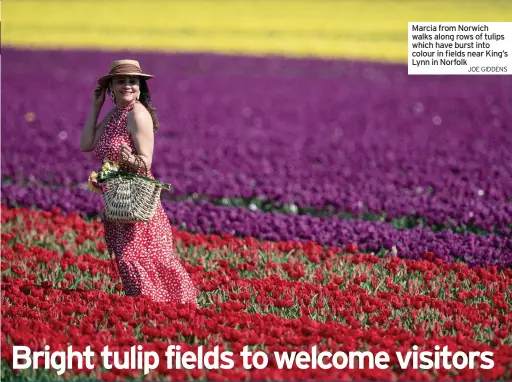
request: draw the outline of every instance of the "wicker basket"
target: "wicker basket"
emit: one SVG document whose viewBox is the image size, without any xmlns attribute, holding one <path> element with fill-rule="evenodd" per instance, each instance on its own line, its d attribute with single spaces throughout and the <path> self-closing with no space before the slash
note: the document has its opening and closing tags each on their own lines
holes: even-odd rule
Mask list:
<svg viewBox="0 0 512 382">
<path fill-rule="evenodd" d="M 160 201 L 160 195 L 163 188 L 161 184 L 155 183 L 141 177 L 127 177 L 122 175 L 105 181 L 105 189 L 103 196 L 105 211 L 105 219 L 109 221 L 125 223 L 133 223 L 150 221 L 154 215 Z M 144 165 L 147 177 L 148 172 L 146 164 L 140 157 L 136 156 Z M 138 164 L 140 170 L 140 161 Z"/>
</svg>

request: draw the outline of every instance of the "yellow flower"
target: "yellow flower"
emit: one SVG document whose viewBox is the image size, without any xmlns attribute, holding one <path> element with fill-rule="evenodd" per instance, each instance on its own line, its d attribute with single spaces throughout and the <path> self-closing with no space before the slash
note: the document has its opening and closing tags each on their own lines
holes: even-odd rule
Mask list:
<svg viewBox="0 0 512 382">
<path fill-rule="evenodd" d="M 98 188 L 93 185 L 92 180 L 93 179 L 89 178 L 88 183 L 88 189 L 93 192 L 98 193 L 102 193 L 102 190 Z"/>
<path fill-rule="evenodd" d="M 119 168 L 119 164 L 116 162 L 111 162 L 107 160 L 105 160 L 102 166 L 101 171 L 102 172 L 117 171 Z"/>
<path fill-rule="evenodd" d="M 110 170 L 110 163 L 108 162 L 104 162 L 104 163 L 101 170 L 102 172 Z"/>
<path fill-rule="evenodd" d="M 93 192 L 98 193 L 102 193 L 102 191 L 100 188 L 96 187 L 94 183 L 97 183 L 92 181 L 96 181 L 98 175 L 99 174 L 94 171 L 92 171 L 88 179 L 88 189 Z"/>
</svg>

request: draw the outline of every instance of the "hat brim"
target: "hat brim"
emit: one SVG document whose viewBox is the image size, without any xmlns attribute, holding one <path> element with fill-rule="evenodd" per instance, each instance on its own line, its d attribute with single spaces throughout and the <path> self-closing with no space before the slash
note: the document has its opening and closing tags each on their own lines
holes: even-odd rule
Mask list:
<svg viewBox="0 0 512 382">
<path fill-rule="evenodd" d="M 144 73 L 132 72 L 132 73 L 112 74 L 105 75 L 99 78 L 98 80 L 98 84 L 100 85 L 104 85 L 112 78 L 118 76 L 133 76 L 142 77 L 146 79 L 150 79 L 154 77 L 153 75 L 145 74 Z"/>
</svg>

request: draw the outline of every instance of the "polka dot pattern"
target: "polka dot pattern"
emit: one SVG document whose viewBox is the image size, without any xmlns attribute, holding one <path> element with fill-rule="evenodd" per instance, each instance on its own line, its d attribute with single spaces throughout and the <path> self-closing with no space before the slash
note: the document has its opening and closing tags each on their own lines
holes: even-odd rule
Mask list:
<svg viewBox="0 0 512 382">
<path fill-rule="evenodd" d="M 109 253 L 114 254 L 125 294 L 129 296 L 145 295 L 156 301 L 163 302 L 167 301 L 196 304 L 198 292 L 188 274 L 174 253 L 172 228 L 160 202 L 157 210 L 151 221 L 130 224 L 105 221 L 105 239 Z M 101 162 L 105 157 L 112 161 L 117 161 L 121 143 L 127 143 L 136 152 L 132 138 L 126 127 L 128 113 L 136 104 L 132 104 L 124 108 L 118 107 L 108 120 L 103 133 L 94 150 L 96 156 Z M 150 170 L 148 176 L 154 179 Z"/>
</svg>

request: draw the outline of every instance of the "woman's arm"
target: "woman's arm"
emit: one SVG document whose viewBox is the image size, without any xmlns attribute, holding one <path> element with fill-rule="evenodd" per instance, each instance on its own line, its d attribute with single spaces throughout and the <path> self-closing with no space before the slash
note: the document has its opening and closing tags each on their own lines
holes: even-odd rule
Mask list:
<svg viewBox="0 0 512 382">
<path fill-rule="evenodd" d="M 81 137 L 80 144 L 80 150 L 83 152 L 89 152 L 93 150 L 101 135 L 104 129 L 106 123 L 108 119 L 112 114 L 115 109 L 113 109 L 107 113 L 107 114 L 99 124 L 97 124 L 97 119 L 99 115 L 100 111 L 93 107 L 92 107 L 90 111 L 88 119 L 84 125 Z"/>
<path fill-rule="evenodd" d="M 134 143 L 137 154 L 146 164 L 148 171 L 151 169 L 154 146 L 154 137 L 153 124 L 151 116 L 147 110 L 143 105 L 136 104 L 132 112 L 128 113 L 127 124 L 127 129 L 130 133 Z M 137 170 L 138 165 L 135 161 L 134 155 L 130 155 L 128 162 L 133 170 Z M 127 145 L 123 145 L 122 152 L 129 152 L 130 150 Z"/>
<path fill-rule="evenodd" d="M 92 101 L 92 106 L 87 120 L 82 131 L 80 143 L 80 150 L 84 152 L 88 152 L 93 150 L 103 131 L 105 123 L 112 113 L 113 109 L 105 117 L 99 125 L 97 125 L 97 120 L 104 102 L 105 98 L 106 87 L 98 85 L 93 92 Z"/>
</svg>

